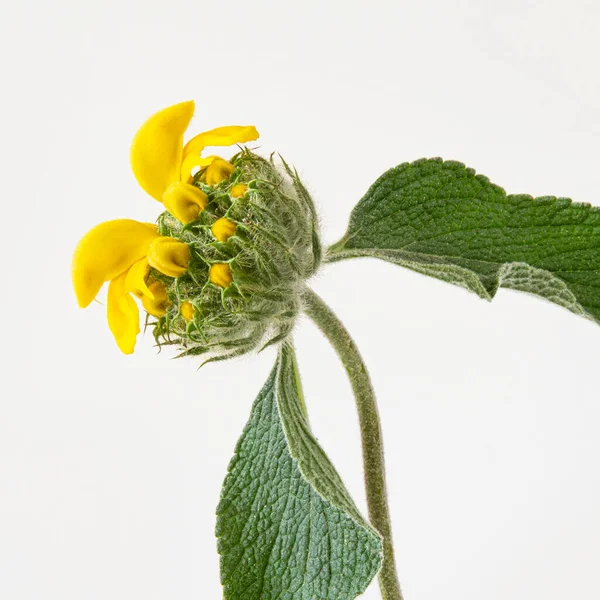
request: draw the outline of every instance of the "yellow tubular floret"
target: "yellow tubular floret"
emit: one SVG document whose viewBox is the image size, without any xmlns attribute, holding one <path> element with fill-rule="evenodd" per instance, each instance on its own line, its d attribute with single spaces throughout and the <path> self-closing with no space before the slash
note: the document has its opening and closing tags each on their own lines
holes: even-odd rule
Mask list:
<svg viewBox="0 0 600 600">
<path fill-rule="evenodd" d="M 169 306 L 169 302 L 165 285 L 161 282 L 155 281 L 149 286 L 152 294 L 152 298 L 145 296 L 142 299 L 142 304 L 145 310 L 150 314 L 157 317 L 163 316 L 166 312 Z"/>
<path fill-rule="evenodd" d="M 219 241 L 225 241 L 235 234 L 237 227 L 236 223 L 226 218 L 220 218 L 213 224 L 211 230 L 215 238 Z"/>
<path fill-rule="evenodd" d="M 148 260 L 151 266 L 168 276 L 173 277 L 179 277 L 187 271 L 190 259 L 190 253 L 189 246 L 184 243 L 167 236 L 163 236 L 155 239 L 150 246 L 148 253 Z"/>
<path fill-rule="evenodd" d="M 185 183 L 177 182 L 168 187 L 163 196 L 163 202 L 168 211 L 180 221 L 185 224 L 197 219 L 200 212 L 206 208 L 208 201 L 208 197 L 203 191 L 192 185 Z"/>
<path fill-rule="evenodd" d="M 127 274 L 126 272 L 111 280 L 108 288 L 107 303 L 107 318 L 110 329 L 121 351 L 126 354 L 131 354 L 134 350 L 137 335 L 140 331 L 139 318 L 139 310 L 135 301 L 127 291 L 125 286 Z"/>
<path fill-rule="evenodd" d="M 209 272 L 209 278 L 212 283 L 218 286 L 223 288 L 227 288 L 233 281 L 233 276 L 229 264 L 225 263 L 216 263 L 211 265 Z"/>
<path fill-rule="evenodd" d="M 152 241 L 158 237 L 156 226 L 149 224 L 127 219 L 121 219 L 103 223 L 90 230 L 81 240 L 75 250 L 72 266 L 72 277 L 76 296 L 80 307 L 87 307 L 98 293 L 104 282 L 111 280 L 127 270 L 132 265 L 145 256 Z"/>
<path fill-rule="evenodd" d="M 169 185 L 181 179 L 181 167 L 183 156 L 183 136 L 193 116 L 194 110 L 194 101 L 188 101 L 165 108 L 148 119 L 141 127 L 135 136 L 132 144 L 130 157 L 132 170 L 139 184 L 147 193 L 158 201 L 162 201 L 163 194 Z"/>
</svg>

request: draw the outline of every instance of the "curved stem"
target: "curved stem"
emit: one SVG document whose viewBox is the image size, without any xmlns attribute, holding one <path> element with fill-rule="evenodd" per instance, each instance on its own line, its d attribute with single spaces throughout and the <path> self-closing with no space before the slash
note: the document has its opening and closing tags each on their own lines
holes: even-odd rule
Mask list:
<svg viewBox="0 0 600 600">
<path fill-rule="evenodd" d="M 384 600 L 403 600 L 396 572 L 387 495 L 382 437 L 380 421 L 374 392 L 368 372 L 356 345 L 342 323 L 328 306 L 313 291 L 306 287 L 302 297 L 304 311 L 315 323 L 324 334 L 334 348 L 345 368 L 350 380 L 355 397 L 361 432 L 365 481 L 369 517 L 372 525 L 381 535 L 383 539 L 384 555 L 382 567 L 379 573 L 379 586 Z"/>
</svg>

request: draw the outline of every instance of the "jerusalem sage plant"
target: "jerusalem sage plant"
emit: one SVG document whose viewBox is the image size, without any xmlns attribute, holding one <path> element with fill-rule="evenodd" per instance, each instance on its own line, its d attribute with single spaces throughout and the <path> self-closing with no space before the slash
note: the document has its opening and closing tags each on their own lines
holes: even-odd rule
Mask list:
<svg viewBox="0 0 600 600">
<path fill-rule="evenodd" d="M 353 210 L 346 235 L 323 254 L 314 203 L 297 174 L 283 159 L 265 158 L 242 146 L 230 160 L 201 154 L 206 147 L 240 145 L 258 139 L 255 127 L 229 126 L 199 134 L 183 145 L 183 137 L 193 116 L 194 102 L 183 102 L 160 111 L 143 124 L 134 139 L 131 152 L 132 171 L 143 189 L 166 208 L 153 225 L 126 219 L 104 222 L 84 235 L 73 258 L 73 283 L 80 307 L 87 307 L 108 281 L 107 321 L 121 351 L 132 354 L 141 325 L 135 296 L 140 299 L 158 345 L 176 345 L 180 356 L 198 356 L 204 362 L 223 360 L 274 344 L 279 348 L 275 366 L 253 406 L 225 479 L 217 512 L 217 538 L 225 600 L 350 600 L 362 593 L 377 574 L 384 600 L 402 599 L 396 571 L 387 502 L 381 431 L 373 388 L 358 349 L 338 318 L 304 282 L 323 264 L 358 257 L 376 257 L 465 288 L 491 301 L 500 286 L 525 291 L 545 298 L 591 320 L 600 322 L 600 210 L 564 198 L 511 195 L 460 163 L 437 158 L 405 163 L 386 172 L 373 184 Z M 349 376 L 355 396 L 361 430 L 369 521 L 360 514 L 339 476 L 311 432 L 291 336 L 297 316 L 303 312 L 312 318 L 334 347 Z"/>
</svg>

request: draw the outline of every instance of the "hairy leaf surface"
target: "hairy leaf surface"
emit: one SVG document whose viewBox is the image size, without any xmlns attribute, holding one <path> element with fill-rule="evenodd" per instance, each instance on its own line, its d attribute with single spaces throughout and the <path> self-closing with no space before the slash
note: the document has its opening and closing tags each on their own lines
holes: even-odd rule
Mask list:
<svg viewBox="0 0 600 600">
<path fill-rule="evenodd" d="M 336 471 L 311 433 L 305 410 L 293 348 L 285 343 L 281 350 L 275 367 L 253 406 L 250 418 L 239 441 L 226 478 L 217 512 L 218 549 L 221 556 L 221 579 L 226 600 L 351 600 L 364 591 L 379 569 L 382 558 L 382 544 L 379 535 L 363 520 Z"/>
<path fill-rule="evenodd" d="M 348 230 L 344 237 L 328 251 L 327 262 L 357 257 L 376 257 L 465 288 L 488 300 L 494 297 L 500 286 L 536 294 L 600 324 L 600 210 L 587 204 L 577 204 L 566 198 L 546 197 L 533 198 L 527 195 L 507 195 L 504 190 L 460 163 L 436 158 L 402 164 L 388 171 L 374 183 L 352 212 Z"/>
</svg>

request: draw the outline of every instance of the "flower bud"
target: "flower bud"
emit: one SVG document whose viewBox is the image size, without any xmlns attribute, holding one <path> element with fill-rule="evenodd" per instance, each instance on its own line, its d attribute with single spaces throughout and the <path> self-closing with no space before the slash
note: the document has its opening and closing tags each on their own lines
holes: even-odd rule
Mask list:
<svg viewBox="0 0 600 600">
<path fill-rule="evenodd" d="M 211 230 L 215 238 L 219 241 L 227 241 L 231 236 L 235 234 L 237 228 L 237 224 L 227 218 L 220 218 L 212 225 Z"/>
<path fill-rule="evenodd" d="M 163 203 L 169 212 L 184 224 L 186 224 L 198 218 L 199 213 L 206 207 L 208 201 L 206 193 L 192 185 L 180 182 L 177 182 L 172 184 L 167 188 L 162 197 Z"/>
<path fill-rule="evenodd" d="M 188 184 L 207 196 L 204 206 L 192 220 L 177 218 L 176 202 L 166 203 L 169 210 L 161 215 L 158 222 L 160 236 L 152 242 L 147 256 L 152 269 L 149 276 L 164 283 L 169 304 L 155 324 L 154 334 L 159 344 L 176 344 L 181 350 L 180 355 L 203 355 L 209 360 L 219 360 L 242 354 L 285 338 L 291 331 L 300 307 L 300 295 L 304 281 L 314 273 L 320 262 L 320 246 L 314 204 L 295 172 L 284 163 L 280 166 L 245 149 L 229 161 L 216 158 Z M 184 199 L 194 195 L 185 188 Z"/>
<path fill-rule="evenodd" d="M 214 186 L 229 178 L 233 172 L 234 166 L 229 162 L 223 159 L 216 157 L 210 165 L 204 171 L 202 178 L 205 183 L 210 186 Z"/>
<path fill-rule="evenodd" d="M 162 282 L 156 281 L 149 285 L 150 296 L 146 295 L 142 296 L 142 304 L 146 312 L 154 316 L 159 317 L 165 315 L 169 306 L 169 302 L 165 285 Z"/>
<path fill-rule="evenodd" d="M 230 268 L 227 263 L 216 263 L 211 265 L 209 272 L 209 278 L 212 283 L 220 287 L 225 288 L 229 287 L 233 280 L 233 276 Z"/>
<path fill-rule="evenodd" d="M 192 321 L 194 317 L 194 308 L 191 302 L 186 300 L 182 304 L 180 310 L 181 314 L 186 321 Z"/>
<path fill-rule="evenodd" d="M 232 187 L 230 191 L 230 194 L 232 198 L 241 198 L 245 196 L 248 190 L 248 186 L 245 184 L 237 184 Z"/>
<path fill-rule="evenodd" d="M 150 265 L 165 275 L 176 278 L 184 274 L 187 270 L 190 259 L 190 251 L 188 245 L 172 238 L 168 236 L 163 236 L 155 239 L 151 244 L 149 249 L 147 258 Z"/>
</svg>

